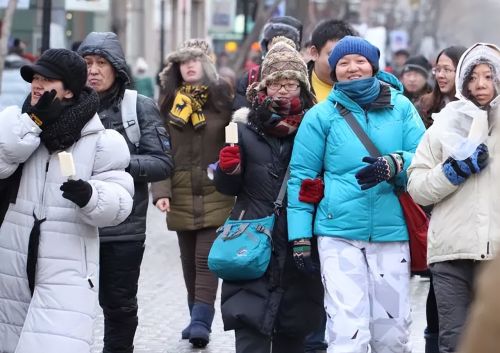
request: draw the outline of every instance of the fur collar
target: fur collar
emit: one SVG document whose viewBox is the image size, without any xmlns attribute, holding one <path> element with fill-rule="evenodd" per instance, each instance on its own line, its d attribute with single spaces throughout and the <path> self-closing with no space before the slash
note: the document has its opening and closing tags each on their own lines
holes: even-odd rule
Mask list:
<svg viewBox="0 0 500 353">
<path fill-rule="evenodd" d="M 251 112 L 250 108 L 246 107 L 243 107 L 237 110 L 233 113 L 231 121 L 233 122 L 247 124 L 249 120 L 250 110 Z"/>
</svg>

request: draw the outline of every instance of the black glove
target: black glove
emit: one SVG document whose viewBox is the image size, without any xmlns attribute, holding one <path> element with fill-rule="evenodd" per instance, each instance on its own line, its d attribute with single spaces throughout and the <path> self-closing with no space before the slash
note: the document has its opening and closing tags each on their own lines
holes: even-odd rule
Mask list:
<svg viewBox="0 0 500 353">
<path fill-rule="evenodd" d="M 398 154 L 394 153 L 394 154 L 385 155 L 377 158 L 368 156 L 363 158 L 362 161 L 369 164 L 369 165 L 359 170 L 355 175 L 356 178 L 362 190 L 365 190 L 375 186 L 379 183 L 390 179 L 402 171 L 403 167 L 403 162 L 402 157 Z"/>
<path fill-rule="evenodd" d="M 255 116 L 257 117 L 257 121 L 260 122 L 261 126 L 266 127 L 272 127 L 277 124 L 280 120 L 280 116 L 270 110 L 270 107 L 273 101 L 272 98 L 268 97 L 259 105 L 255 106 Z"/>
<path fill-rule="evenodd" d="M 69 180 L 63 183 L 59 189 L 63 192 L 62 196 L 78 205 L 80 207 L 84 207 L 89 201 L 92 195 L 92 188 L 90 184 L 86 181 L 80 180 Z"/>
<path fill-rule="evenodd" d="M 37 125 L 42 129 L 43 129 L 53 123 L 58 119 L 62 112 L 64 108 L 59 99 L 55 98 L 57 93 L 55 90 L 45 91 L 34 106 L 29 106 L 26 112 Z"/>
<path fill-rule="evenodd" d="M 293 257 L 296 267 L 301 271 L 307 274 L 312 274 L 319 273 L 319 267 L 317 263 L 311 258 L 311 241 L 308 239 L 301 239 L 293 241 Z"/>
</svg>

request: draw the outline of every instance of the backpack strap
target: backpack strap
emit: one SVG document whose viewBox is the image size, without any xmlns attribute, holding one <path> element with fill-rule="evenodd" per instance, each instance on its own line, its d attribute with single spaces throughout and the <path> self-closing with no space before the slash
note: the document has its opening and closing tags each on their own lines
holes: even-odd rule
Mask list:
<svg viewBox="0 0 500 353">
<path fill-rule="evenodd" d="M 121 113 L 123 126 L 125 130 L 127 137 L 132 144 L 138 149 L 141 133 L 137 117 L 137 91 L 133 90 L 126 89 L 121 103 Z"/>
</svg>

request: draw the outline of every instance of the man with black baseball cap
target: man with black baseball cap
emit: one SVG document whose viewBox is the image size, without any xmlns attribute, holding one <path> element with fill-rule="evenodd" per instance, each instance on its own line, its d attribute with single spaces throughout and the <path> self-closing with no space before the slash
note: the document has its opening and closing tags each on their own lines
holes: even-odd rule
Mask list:
<svg viewBox="0 0 500 353">
<path fill-rule="evenodd" d="M 0 336 L 0 352 L 10 353 L 53 352 L 90 353 L 98 295 L 99 240 L 97 228 L 119 224 L 125 220 L 132 210 L 134 186 L 131 176 L 125 171 L 130 159 L 126 142 L 119 133 L 105 129 L 96 113 L 99 105 L 98 95 L 93 89 L 85 87 L 87 75 L 87 65 L 79 55 L 66 49 L 48 49 L 35 64 L 21 66 L 21 77 L 31 84 L 31 90 L 22 107 L 10 106 L 0 112 L 0 191 L 1 211 L 5 216 L 0 222 Z M 65 152 L 66 162 L 59 156 L 59 152 Z"/>
</svg>

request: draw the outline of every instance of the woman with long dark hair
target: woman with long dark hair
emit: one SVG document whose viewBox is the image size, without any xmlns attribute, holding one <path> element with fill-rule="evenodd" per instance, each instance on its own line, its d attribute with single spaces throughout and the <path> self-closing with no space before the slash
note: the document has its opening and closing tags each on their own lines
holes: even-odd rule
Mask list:
<svg viewBox="0 0 500 353">
<path fill-rule="evenodd" d="M 433 91 L 421 97 L 419 101 L 415 104 L 427 128 L 433 123 L 432 114 L 440 111 L 445 105 L 451 101 L 456 100 L 455 74 L 457 65 L 462 54 L 465 52 L 466 48 L 462 46 L 451 46 L 442 50 L 437 56 L 435 66 L 432 70 L 435 79 Z"/>
<path fill-rule="evenodd" d="M 207 263 L 208 254 L 216 235 L 216 230 L 226 219 L 234 202 L 234 198 L 218 193 L 211 179 L 211 165 L 217 161 L 220 148 L 224 146 L 224 128 L 230 122 L 231 112 L 232 92 L 230 86 L 223 80 L 219 79 L 211 57 L 208 44 L 202 40 L 193 39 L 184 43 L 182 47 L 167 57 L 167 65 L 160 75 L 163 97 L 160 104 L 160 110 L 165 119 L 171 138 L 171 146 L 175 168 L 170 178 L 152 185 L 153 200 L 156 207 L 167 214 L 167 228 L 177 232 L 184 278 L 187 291 L 187 299 L 191 320 L 190 324 L 182 331 L 182 339 L 188 339 L 196 347 L 204 347 L 208 344 L 214 313 L 214 305 L 218 284 L 218 278 L 209 271 Z"/>
</svg>

